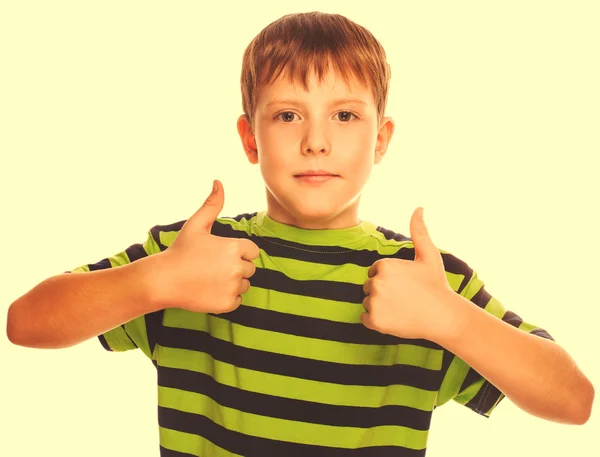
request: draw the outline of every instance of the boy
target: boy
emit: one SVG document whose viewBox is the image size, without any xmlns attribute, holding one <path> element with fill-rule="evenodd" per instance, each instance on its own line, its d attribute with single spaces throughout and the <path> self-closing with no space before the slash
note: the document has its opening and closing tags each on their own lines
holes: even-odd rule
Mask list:
<svg viewBox="0 0 600 457">
<path fill-rule="evenodd" d="M 225 193 L 219 181 L 203 206 L 186 221 L 151 228 L 147 240 L 109 258 L 76 269 L 45 281 L 10 305 L 7 333 L 13 343 L 33 347 L 66 347 L 96 336 L 108 351 L 141 349 L 156 365 L 158 377 L 161 456 L 388 456 L 424 456 L 432 410 L 452 399 L 488 417 L 505 395 L 531 414 L 559 422 L 584 424 L 590 414 L 594 388 L 547 332 L 524 322 L 487 293 L 476 273 L 463 261 L 436 247 L 428 236 L 420 208 L 412 215 L 409 238 L 358 218 L 359 195 L 372 169 L 383 158 L 394 131 L 393 121 L 384 115 L 390 73 L 381 44 L 365 29 L 339 15 L 311 13 L 286 16 L 268 26 L 251 42 L 244 55 L 241 81 L 244 113 L 236 125 L 249 162 L 260 165 L 267 193 L 267 210 L 229 218 L 219 217 Z"/>
</svg>

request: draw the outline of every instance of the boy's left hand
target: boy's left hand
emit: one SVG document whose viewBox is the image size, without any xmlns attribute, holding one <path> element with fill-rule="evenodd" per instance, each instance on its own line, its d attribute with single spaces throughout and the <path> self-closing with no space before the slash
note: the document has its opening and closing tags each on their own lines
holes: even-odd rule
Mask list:
<svg viewBox="0 0 600 457">
<path fill-rule="evenodd" d="M 403 338 L 427 339 L 435 341 L 445 332 L 451 331 L 455 315 L 448 299 L 454 292 L 448 283 L 441 255 L 429 235 L 423 219 L 422 208 L 417 208 L 412 215 L 410 223 L 410 232 L 415 250 L 415 261 L 389 258 L 377 260 L 368 271 L 369 278 L 362 287 L 366 295 L 362 305 L 366 311 L 360 318 L 362 323 L 369 329 Z"/>
</svg>

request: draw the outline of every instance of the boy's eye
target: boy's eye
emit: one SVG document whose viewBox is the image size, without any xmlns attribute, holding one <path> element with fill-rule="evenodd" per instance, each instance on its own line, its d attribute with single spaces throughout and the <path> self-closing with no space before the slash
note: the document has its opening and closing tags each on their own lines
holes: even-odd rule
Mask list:
<svg viewBox="0 0 600 457">
<path fill-rule="evenodd" d="M 276 118 L 277 119 L 281 118 L 283 115 L 283 119 L 281 119 L 285 122 L 291 122 L 293 119 L 295 115 L 295 113 L 288 111 L 284 112 L 283 112 L 277 115 Z"/>
<path fill-rule="evenodd" d="M 338 115 L 343 114 L 347 115 L 342 117 L 344 117 L 344 119 L 340 118 L 340 120 L 348 121 L 351 120 L 351 116 L 352 117 L 356 118 L 356 116 L 352 113 L 348 111 L 342 111 L 336 114 Z"/>
<path fill-rule="evenodd" d="M 275 118 L 280 119 L 285 123 L 288 123 L 294 120 L 295 113 L 290 111 L 286 111 L 278 114 Z M 341 121 L 346 122 L 351 121 L 352 117 L 357 118 L 357 116 L 352 113 L 348 111 L 341 111 L 336 114 Z M 338 115 L 343 115 L 341 117 Z"/>
</svg>

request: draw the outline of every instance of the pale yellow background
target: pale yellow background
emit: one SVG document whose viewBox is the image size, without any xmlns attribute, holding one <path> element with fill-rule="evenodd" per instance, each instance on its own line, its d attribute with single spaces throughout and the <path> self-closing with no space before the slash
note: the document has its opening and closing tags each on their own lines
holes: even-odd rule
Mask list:
<svg viewBox="0 0 600 457">
<path fill-rule="evenodd" d="M 393 73 L 387 113 L 396 120 L 396 131 L 387 155 L 363 191 L 360 217 L 407 235 L 410 215 L 416 206 L 425 206 L 425 218 L 436 245 L 458 255 L 478 271 L 491 293 L 526 320 L 550 330 L 598 388 L 600 379 L 598 356 L 598 232 L 600 92 L 599 83 L 600 9 L 596 1 L 530 2 L 384 2 L 216 2 L 208 8 L 197 2 L 119 1 L 3 1 L 0 8 L 0 120 L 2 256 L 0 282 L 0 325 L 4 328 L 8 305 L 45 278 L 85 263 L 95 262 L 144 239 L 150 226 L 184 220 L 202 204 L 215 177 L 223 181 L 227 200 L 222 215 L 231 216 L 266 208 L 260 170 L 246 161 L 234 124 L 242 109 L 239 83 L 242 52 L 248 43 L 265 25 L 287 13 L 316 10 L 341 13 L 370 29 L 386 48 Z M 105 352 L 96 339 L 65 350 L 32 350 L 11 345 L 3 332 L 1 336 L 1 456 L 158 456 L 155 369 L 139 350 L 119 355 Z M 506 400 L 488 420 L 455 403 L 444 406 L 434 414 L 428 456 L 600 455 L 598 414 L 583 426 L 560 425 L 530 416 Z"/>
</svg>

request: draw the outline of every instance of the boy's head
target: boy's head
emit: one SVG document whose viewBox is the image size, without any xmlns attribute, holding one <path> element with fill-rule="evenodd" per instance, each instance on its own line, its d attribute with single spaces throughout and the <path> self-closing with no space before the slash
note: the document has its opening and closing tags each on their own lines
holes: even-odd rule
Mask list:
<svg viewBox="0 0 600 457">
<path fill-rule="evenodd" d="M 345 228 L 359 224 L 357 213 L 360 193 L 371 172 L 373 165 L 380 162 L 394 131 L 393 120 L 384 116 L 387 99 L 390 70 L 383 48 L 368 30 L 340 15 L 312 12 L 287 15 L 270 24 L 255 37 L 244 52 L 241 81 L 244 114 L 238 119 L 238 130 L 249 161 L 260 166 L 266 186 L 269 215 L 277 221 L 304 228 Z M 319 182 L 298 177 L 302 172 L 324 170 L 337 176 Z"/>
</svg>

